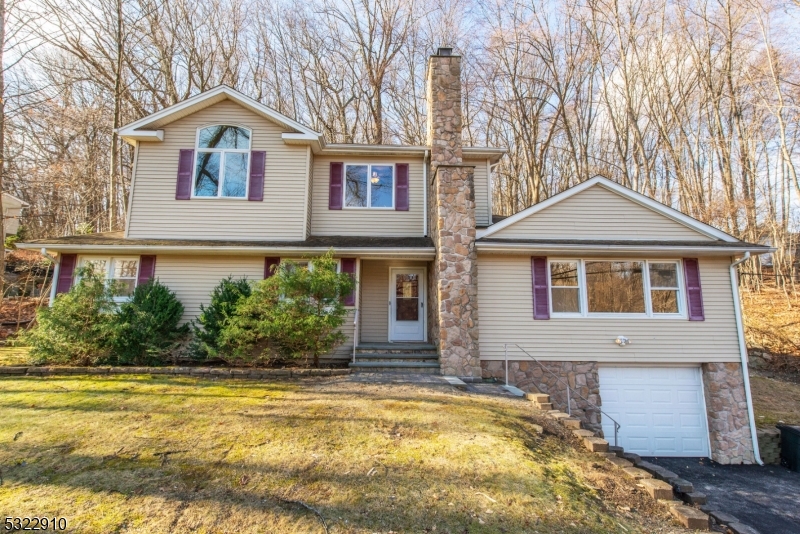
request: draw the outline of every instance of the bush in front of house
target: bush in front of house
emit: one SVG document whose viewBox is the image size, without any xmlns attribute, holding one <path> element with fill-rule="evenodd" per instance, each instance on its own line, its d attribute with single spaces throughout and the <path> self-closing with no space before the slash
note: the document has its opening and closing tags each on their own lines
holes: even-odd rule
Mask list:
<svg viewBox="0 0 800 534">
<path fill-rule="evenodd" d="M 263 365 L 273 359 L 289 359 L 312 358 L 315 366 L 319 367 L 319 356 L 328 352 L 345 341 L 346 337 L 339 329 L 344 323 L 347 311 L 341 297 L 351 293 L 355 283 L 350 274 L 337 272 L 337 262 L 330 251 L 324 256 L 311 259 L 307 268 L 288 262 L 282 263 L 274 275 L 256 284 L 251 294 L 236 305 L 233 315 L 229 316 L 223 323 L 218 342 L 220 356 L 231 364 Z"/>
<path fill-rule="evenodd" d="M 19 341 L 31 347 L 30 355 L 34 362 L 40 364 L 47 363 L 56 364 L 93 365 L 104 362 L 108 357 L 110 349 L 110 342 L 114 334 L 113 322 L 117 305 L 114 300 L 117 288 L 113 285 L 109 285 L 103 276 L 93 271 L 90 266 L 78 270 L 78 279 L 69 292 L 58 296 L 50 307 L 44 307 L 37 310 L 36 327 L 22 334 Z"/>
<path fill-rule="evenodd" d="M 148 365 L 164 363 L 168 355 L 189 331 L 188 325 L 178 326 L 185 308 L 170 289 L 155 279 L 136 287 L 130 299 L 121 304 L 117 313 L 113 316 L 112 323 L 113 334 L 109 340 L 110 352 L 109 357 L 110 363 L 121 364 Z"/>
<path fill-rule="evenodd" d="M 199 358 L 205 358 L 218 355 L 220 333 L 224 323 L 228 318 L 234 315 L 236 307 L 242 299 L 249 297 L 252 292 L 252 285 L 246 278 L 235 279 L 231 276 L 222 280 L 211 293 L 209 306 L 200 305 L 201 312 L 192 328 L 194 336 L 192 352 Z"/>
</svg>

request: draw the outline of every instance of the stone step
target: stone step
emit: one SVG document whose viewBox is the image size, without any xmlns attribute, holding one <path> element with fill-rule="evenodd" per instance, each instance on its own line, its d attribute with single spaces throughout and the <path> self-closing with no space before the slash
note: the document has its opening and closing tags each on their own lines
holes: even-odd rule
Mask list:
<svg viewBox="0 0 800 534">
<path fill-rule="evenodd" d="M 563 418 L 559 421 L 562 425 L 570 429 L 581 429 L 581 423 L 580 419 L 572 417 Z"/>
<path fill-rule="evenodd" d="M 651 479 L 652 475 L 644 470 L 633 467 L 627 467 L 622 469 L 623 473 L 627 476 L 635 480 Z"/>
<path fill-rule="evenodd" d="M 413 362 L 438 362 L 439 354 L 405 353 L 356 353 L 356 362 L 374 361 L 383 362 L 400 362 L 404 361 Z"/>
<path fill-rule="evenodd" d="M 573 430 L 573 435 L 581 439 L 589 437 L 595 437 L 595 433 L 591 431 L 586 429 L 575 429 L 577 430 Z"/>
<path fill-rule="evenodd" d="M 594 437 L 587 437 L 583 439 L 585 447 L 592 452 L 607 452 L 608 448 L 608 442 L 602 438 Z"/>
<path fill-rule="evenodd" d="M 526 399 L 536 403 L 549 403 L 551 398 L 547 394 L 528 392 L 530 393 L 526 393 Z"/>
<path fill-rule="evenodd" d="M 356 348 L 356 354 L 369 353 L 385 353 L 389 354 L 396 353 L 423 354 L 434 354 L 438 355 L 438 348 L 434 345 L 426 343 L 387 343 L 360 343 Z"/>
<path fill-rule="evenodd" d="M 535 407 L 541 410 L 549 411 L 553 409 L 553 405 L 550 403 L 537 403 L 535 402 L 533 403 Z"/>
<path fill-rule="evenodd" d="M 651 497 L 656 500 L 662 500 L 660 499 L 671 500 L 673 497 L 673 490 L 671 485 L 663 481 L 655 479 L 642 479 L 640 483 Z"/>
<path fill-rule="evenodd" d="M 708 515 L 695 508 L 681 504 L 679 505 L 670 507 L 670 513 L 686 528 L 707 531 L 711 529 L 711 524 Z"/>
<path fill-rule="evenodd" d="M 407 373 L 430 374 L 440 374 L 440 367 L 438 363 L 416 362 L 394 362 L 390 361 L 384 362 L 357 362 L 348 364 L 350 368 L 358 372 L 396 372 Z"/>
</svg>

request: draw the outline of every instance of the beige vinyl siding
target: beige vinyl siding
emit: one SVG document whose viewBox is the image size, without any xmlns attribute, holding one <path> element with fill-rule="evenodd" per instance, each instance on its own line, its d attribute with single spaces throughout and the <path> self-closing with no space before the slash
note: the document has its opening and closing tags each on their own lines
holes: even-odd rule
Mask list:
<svg viewBox="0 0 800 534">
<path fill-rule="evenodd" d="M 235 256 L 231 257 L 212 255 L 157 255 L 155 277 L 174 292 L 185 308 L 182 320 L 186 322 L 195 319 L 201 313 L 200 304 L 208 305 L 211 292 L 222 279 L 231 275 L 237 278 L 245 277 L 250 280 L 257 281 L 263 279 L 264 256 Z M 352 353 L 354 329 L 353 324 L 354 310 L 349 310 L 346 320 L 341 329 L 347 337 L 347 341 L 328 355 L 327 359 L 348 359 Z"/>
<path fill-rule="evenodd" d="M 395 237 L 402 236 L 423 236 L 423 160 L 390 156 L 382 157 L 315 156 L 314 160 L 312 213 L 312 235 L 346 235 Z M 393 209 L 345 208 L 338 210 L 329 210 L 329 178 L 331 162 L 342 162 L 346 164 L 386 164 L 409 163 L 409 211 L 397 211 Z"/>
<path fill-rule="evenodd" d="M 681 240 L 711 240 L 711 238 L 615 193 L 599 185 L 595 185 L 493 234 L 491 238 L 548 239 L 616 239 Z"/>
<path fill-rule="evenodd" d="M 245 277 L 250 280 L 257 281 L 263 279 L 264 265 L 264 257 L 260 256 L 179 255 L 157 255 L 155 276 L 174 292 L 185 308 L 183 320 L 188 321 L 196 318 L 200 312 L 200 304 L 208 304 L 210 295 L 215 286 L 223 279 L 231 275 L 237 278 Z"/>
<path fill-rule="evenodd" d="M 488 226 L 490 223 L 490 211 L 487 160 L 464 160 L 464 165 L 474 165 L 475 210 L 476 226 Z"/>
<path fill-rule="evenodd" d="M 225 100 L 165 126 L 163 142 L 143 142 L 139 144 L 137 164 L 128 233 L 129 238 L 274 240 L 304 240 L 305 184 L 307 177 L 307 147 L 286 145 L 281 138 L 283 128 L 229 100 Z M 236 124 L 252 129 L 251 150 L 266 150 L 266 164 L 264 184 L 264 201 L 252 202 L 243 199 L 205 199 L 175 200 L 175 194 L 179 149 L 194 149 L 197 128 L 215 124 Z"/>
<path fill-rule="evenodd" d="M 391 267 L 425 267 L 427 262 L 394 260 L 361 260 L 361 270 L 360 341 L 365 342 L 387 342 L 389 334 L 389 275 Z"/>
<path fill-rule="evenodd" d="M 701 283 L 706 321 L 696 322 L 687 319 L 557 318 L 546 320 L 533 320 L 530 256 L 480 255 L 478 263 L 478 297 L 481 358 L 485 360 L 503 359 L 503 343 L 518 343 L 536 359 L 633 363 L 689 363 L 739 361 L 739 348 L 729 270 L 730 258 L 700 258 Z M 633 342 L 625 347 L 618 347 L 613 340 L 620 335 L 627 337 Z M 519 360 L 521 353 L 508 355 Z"/>
</svg>

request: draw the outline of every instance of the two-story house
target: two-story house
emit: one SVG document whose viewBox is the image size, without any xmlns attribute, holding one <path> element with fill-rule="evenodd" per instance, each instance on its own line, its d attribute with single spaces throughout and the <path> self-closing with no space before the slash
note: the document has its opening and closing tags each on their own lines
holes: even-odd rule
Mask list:
<svg viewBox="0 0 800 534">
<path fill-rule="evenodd" d="M 566 382 L 574 394 L 568 406 L 588 424 L 613 434 L 612 418 L 620 423 L 620 445 L 641 455 L 710 456 L 723 463 L 758 462 L 734 262 L 745 255 L 767 253 L 769 248 L 744 242 L 602 177 L 594 178 L 493 225 L 491 170 L 504 155 L 504 149 L 462 146 L 460 58 L 443 48 L 428 60 L 428 143 L 424 146 L 329 144 L 319 133 L 227 87 L 215 88 L 121 128 L 119 134 L 135 148 L 135 163 L 125 232 L 44 239 L 23 246 L 59 253 L 54 294 L 69 290 L 77 266 L 91 261 L 131 289 L 154 276 L 174 290 L 192 320 L 220 280 L 230 275 L 256 280 L 271 275 L 273 265 L 334 250 L 342 271 L 354 274 L 358 288 L 346 300 L 351 309 L 347 344 L 326 360 L 359 369 L 390 368 L 441 373 L 476 380 L 493 376 L 519 387 L 549 393 L 557 408 L 567 409 Z"/>
</svg>

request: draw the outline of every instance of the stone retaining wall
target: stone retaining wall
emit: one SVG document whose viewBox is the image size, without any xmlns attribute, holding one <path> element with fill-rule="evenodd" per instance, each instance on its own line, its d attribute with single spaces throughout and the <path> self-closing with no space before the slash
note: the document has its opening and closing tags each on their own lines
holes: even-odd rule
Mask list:
<svg viewBox="0 0 800 534">
<path fill-rule="evenodd" d="M 351 374 L 351 369 L 265 369 L 231 368 L 185 367 L 26 367 L 19 366 L 15 367 L 0 367 L 0 376 L 53 376 L 76 375 L 158 375 L 189 376 L 205 378 L 235 378 L 250 379 L 273 378 L 297 378 L 331 376 L 342 376 Z"/>
<path fill-rule="evenodd" d="M 567 412 L 567 389 L 565 384 L 557 380 L 556 375 L 573 390 L 571 406 L 571 414 L 582 421 L 586 429 L 602 434 L 600 410 L 588 402 L 601 406 L 598 375 L 596 362 L 542 361 L 542 366 L 532 361 L 508 361 L 509 383 L 527 392 L 538 392 L 550 395 L 550 401 L 555 409 Z M 505 367 L 503 361 L 482 361 L 481 364 L 484 378 L 493 378 L 505 381 Z M 544 371 L 543 366 L 554 374 Z"/>
<path fill-rule="evenodd" d="M 704 363 L 702 369 L 710 439 L 712 459 L 721 464 L 751 464 L 755 462 L 741 363 Z"/>
</svg>

